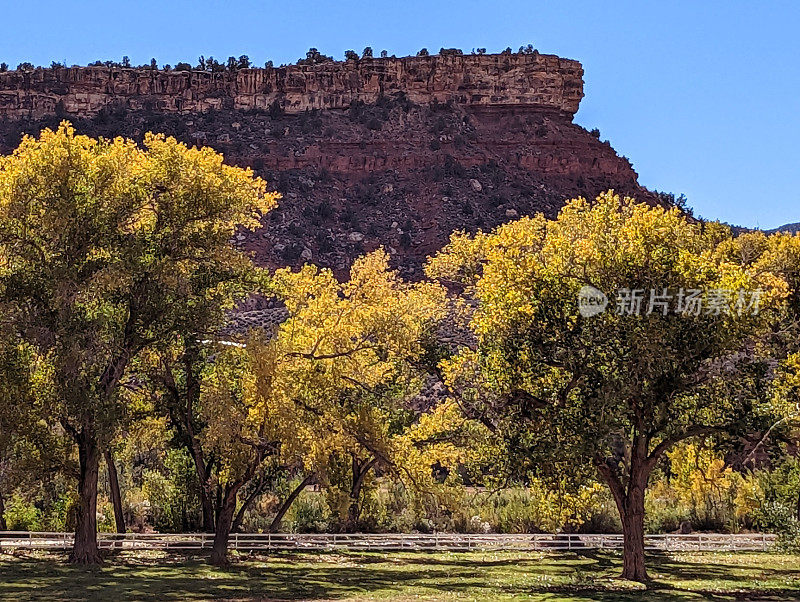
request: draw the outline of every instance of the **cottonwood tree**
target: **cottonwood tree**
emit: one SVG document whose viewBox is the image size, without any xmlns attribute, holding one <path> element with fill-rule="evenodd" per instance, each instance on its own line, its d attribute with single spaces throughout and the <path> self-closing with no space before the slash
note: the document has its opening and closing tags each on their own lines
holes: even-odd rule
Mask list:
<svg viewBox="0 0 800 602">
<path fill-rule="evenodd" d="M 44 130 L 38 138 L 26 137 L 12 155 L 0 158 L 0 252 L 6 259 L 0 269 L 3 301 L 16 307 L 13 329 L 51 365 L 54 402 L 49 412 L 73 438 L 79 453 L 77 528 L 71 558 L 75 563 L 92 564 L 101 562 L 96 535 L 97 482 L 100 458 L 125 411 L 118 387 L 132 360 L 142 351 L 180 331 L 186 312 L 184 300 L 188 290 L 205 289 L 211 294 L 220 284 L 215 275 L 248 259 L 230 243 L 237 226 L 258 227 L 260 215 L 274 206 L 275 196 L 266 192 L 266 184 L 250 171 L 224 165 L 222 156 L 209 149 L 190 149 L 171 138 L 147 133 L 143 149 L 127 139 L 97 140 L 78 135 L 66 121 L 56 131 Z"/>
<path fill-rule="evenodd" d="M 574 476 L 592 470 L 611 491 L 620 515 L 624 533 L 623 578 L 647 580 L 644 552 L 644 498 L 649 476 L 659 459 L 675 444 L 690 437 L 732 432 L 753 413 L 757 397 L 750 386 L 740 388 L 734 382 L 759 382 L 767 369 L 750 347 L 772 307 L 779 305 L 787 289 L 786 282 L 766 271 L 757 274 L 715 252 L 719 243 L 731 236 L 725 227 L 689 222 L 675 209 L 654 208 L 608 192 L 593 202 L 579 199 L 567 203 L 554 222 L 539 216 L 512 222 L 490 234 L 454 235 L 449 245 L 426 266 L 429 276 L 460 281 L 479 304 L 470 324 L 478 343 L 441 364 L 447 381 L 467 413 L 478 418 L 504 436 L 524 467 L 540 473 L 555 472 Z M 580 313 L 579 291 L 587 292 L 600 304 L 603 293 L 611 304 L 605 311 Z M 750 304 L 757 289 L 762 290 L 758 315 Z M 737 295 L 740 289 L 746 296 L 745 306 Z"/>
<path fill-rule="evenodd" d="M 205 425 L 201 413 L 201 390 L 205 368 L 226 344 L 243 345 L 243 339 L 237 341 L 222 334 L 229 312 L 240 301 L 262 289 L 266 272 L 252 264 L 247 257 L 235 264 L 221 265 L 222 271 L 215 273 L 215 267 L 209 265 L 205 278 L 186 290 L 180 324 L 173 336 L 157 342 L 141 354 L 131 374 L 142 387 L 138 393 L 144 393 L 154 413 L 167 418 L 174 434 L 177 445 L 184 447 L 192 459 L 200 487 L 198 493 L 201 502 L 203 531 L 215 532 L 218 511 L 215 507 L 212 480 L 216 458 L 204 450 L 200 436 Z M 207 289 L 203 280 L 210 279 L 218 283 L 212 292 Z"/>
<path fill-rule="evenodd" d="M 287 395 L 293 384 L 284 381 L 278 343 L 268 332 L 254 331 L 247 338 L 236 341 L 198 338 L 200 334 L 177 338 L 174 344 L 145 353 L 136 370 L 143 386 L 136 393 L 147 396 L 155 414 L 164 416 L 174 435 L 173 444 L 184 448 L 192 459 L 199 484 L 198 496 L 201 503 L 203 530 L 214 533 L 211 562 L 218 565 L 226 565 L 229 536 L 240 525 L 248 508 L 270 483 L 268 477 L 295 468 L 305 449 L 306 422 Z M 302 485 L 292 492 L 274 522 L 278 524 L 291 503 L 309 482 L 304 478 Z M 239 495 L 249 486 L 251 492 L 242 500 Z"/>
<path fill-rule="evenodd" d="M 771 380 L 768 387 L 762 388 L 760 392 L 770 409 L 770 416 L 773 420 L 765 425 L 754 424 L 750 430 L 757 438 L 744 457 L 744 465 L 754 466 L 760 454 L 776 447 L 772 444 L 782 440 L 789 449 L 795 447 L 798 441 L 797 428 L 800 424 L 800 235 L 784 233 L 767 234 L 756 231 L 742 234 L 734 238 L 723 241 L 717 251 L 725 260 L 737 263 L 750 272 L 765 277 L 772 275 L 779 277 L 788 284 L 788 294 L 779 311 L 770 313 L 765 336 L 762 342 L 762 353 L 770 358 L 772 363 Z M 795 503 L 795 515 L 800 521 L 800 491 Z"/>
<path fill-rule="evenodd" d="M 243 435 L 241 430 L 250 428 L 246 422 L 237 422 L 254 402 L 252 389 L 247 390 L 247 397 L 216 389 L 215 399 L 226 396 L 217 416 L 209 413 L 209 380 L 217 369 L 217 358 L 231 357 L 239 347 L 230 347 L 231 341 L 206 340 L 201 344 L 192 336 L 190 345 L 180 343 L 150 355 L 149 362 L 140 364 L 139 376 L 144 380 L 154 413 L 165 417 L 173 435 L 173 445 L 184 448 L 192 460 L 199 485 L 197 493 L 202 513 L 202 530 L 215 534 L 222 527 L 221 538 L 240 529 L 246 513 L 259 497 L 267 491 L 277 477 L 297 473 L 303 475 L 300 483 L 280 506 L 270 529 L 275 532 L 291 504 L 314 477 L 313 462 L 307 457 L 301 434 L 306 425 L 301 414 L 278 406 L 283 397 L 279 396 L 271 402 L 269 412 L 264 405 L 258 406 L 273 433 L 272 444 L 266 453 L 256 454 L 246 460 L 253 467 L 246 479 L 236 485 L 235 495 L 230 491 L 225 495 L 225 487 L 229 480 L 229 473 L 220 479 L 220 472 L 226 470 L 225 464 Z M 253 333 L 248 342 L 250 351 L 235 363 L 227 362 L 228 370 L 238 369 L 238 374 L 228 374 L 229 381 L 244 380 L 255 368 L 265 369 L 263 364 L 250 362 L 251 355 L 257 352 L 262 359 L 266 357 L 267 333 Z M 205 430 L 227 420 L 229 428 L 239 424 L 240 431 L 228 431 L 228 435 L 236 440 L 223 441 L 219 434 L 212 441 Z M 235 513 L 230 526 L 220 522 L 226 504 L 234 507 Z M 279 437 L 276 423 L 286 421 L 286 438 Z M 274 374 L 264 375 L 265 380 L 274 378 Z M 241 412 L 232 417 L 230 412 Z M 238 498 L 246 491 L 244 499 Z"/>
<path fill-rule="evenodd" d="M 216 469 L 210 477 L 220 492 L 220 503 L 217 510 L 215 532 L 211 558 L 212 564 L 223 565 L 227 563 L 227 546 L 237 506 L 239 491 L 252 480 L 265 461 L 279 453 L 282 441 L 291 440 L 294 416 L 281 411 L 280 401 L 283 397 L 284 386 L 280 379 L 280 355 L 274 342 L 267 342 L 262 348 L 261 362 L 270 366 L 259 374 L 267 380 L 262 384 L 270 390 L 268 399 L 258 397 L 255 372 L 250 365 L 251 359 L 245 349 L 229 346 L 220 350 L 203 372 L 201 389 L 200 414 L 205 426 L 199 437 L 201 446 L 216 459 Z"/>
<path fill-rule="evenodd" d="M 30 488 L 36 481 L 46 477 L 48 472 L 63 469 L 65 464 L 60 456 L 63 452 L 59 436 L 45 420 L 43 405 L 47 398 L 48 367 L 31 347 L 18 340 L 12 332 L 0 330 L 0 530 L 6 530 L 5 501 L 14 490 L 23 487 Z"/>
<path fill-rule="evenodd" d="M 272 286 L 284 301 L 291 317 L 280 326 L 277 339 L 283 349 L 285 381 L 291 383 L 290 396 L 296 412 L 305 417 L 306 458 L 316 475 L 338 502 L 333 504 L 342 517 L 345 528 L 352 529 L 358 522 L 365 481 L 373 469 L 398 470 L 395 455 L 398 439 L 418 418 L 404 403 L 419 390 L 424 375 L 415 362 L 423 352 L 422 341 L 443 312 L 443 291 L 439 286 L 429 283 L 410 284 L 403 281 L 388 266 L 388 256 L 381 249 L 354 262 L 348 282 L 339 283 L 330 271 L 307 266 L 297 272 L 282 269 L 275 274 Z M 350 477 L 346 487 L 342 481 L 342 473 Z"/>
<path fill-rule="evenodd" d="M 275 355 L 275 343 L 269 340 L 272 333 L 254 331 L 248 336 L 222 336 L 220 330 L 225 320 L 224 311 L 239 295 L 258 290 L 262 283 L 262 272 L 251 267 L 229 281 L 226 291 L 219 290 L 216 297 L 196 298 L 190 305 L 194 310 L 186 319 L 184 332 L 142 354 L 134 373 L 142 386 L 135 394 L 147 397 L 154 413 L 165 417 L 174 434 L 174 444 L 184 448 L 192 459 L 197 477 L 204 530 L 215 533 L 211 562 L 222 564 L 227 563 L 227 545 L 230 533 L 240 525 L 246 511 L 268 484 L 268 473 L 281 472 L 283 465 L 295 465 L 294 444 L 303 425 L 300 416 L 284 403 L 286 384 L 280 381 L 279 362 Z M 269 382 L 266 397 L 257 397 L 252 375 L 257 368 L 263 382 Z M 239 493 L 249 486 L 251 490 L 240 505 Z"/>
<path fill-rule="evenodd" d="M 185 368 L 183 374 L 194 374 L 196 397 L 190 400 L 193 454 L 205 464 L 204 480 L 219 492 L 211 563 L 226 564 L 228 540 L 239 503 L 246 504 L 238 495 L 266 465 L 302 465 L 306 477 L 278 510 L 277 523 L 311 477 L 325 478 L 325 470 L 333 454 L 345 454 L 355 463 L 352 498 L 356 506 L 366 473 L 388 454 L 385 448 L 387 430 L 395 428 L 386 405 L 412 386 L 413 377 L 402 367 L 420 351 L 421 335 L 435 316 L 441 300 L 441 288 L 432 284 L 407 285 L 389 270 L 386 254 L 379 252 L 355 261 L 349 282 L 339 283 L 329 271 L 307 266 L 296 273 L 282 269 L 272 277 L 271 289 L 284 300 L 290 316 L 272 333 L 254 332 L 244 345 L 204 344 L 205 359 L 199 372 Z"/>
</svg>

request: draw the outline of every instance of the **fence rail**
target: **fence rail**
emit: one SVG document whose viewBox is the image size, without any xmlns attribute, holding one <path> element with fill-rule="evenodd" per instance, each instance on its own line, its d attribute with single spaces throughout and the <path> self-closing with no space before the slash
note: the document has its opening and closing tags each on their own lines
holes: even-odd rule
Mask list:
<svg viewBox="0 0 800 602">
<path fill-rule="evenodd" d="M 462 534 L 444 533 L 422 534 L 298 534 L 235 533 L 230 536 L 229 547 L 235 550 L 272 552 L 295 551 L 466 551 L 474 550 L 509 551 L 565 551 L 621 549 L 623 541 L 621 535 L 611 534 Z M 652 551 L 767 551 L 775 544 L 776 536 L 771 534 L 752 533 L 744 534 L 721 534 L 698 533 L 646 535 L 645 548 Z M 147 533 L 129 533 L 122 535 L 110 533 L 98 533 L 99 546 L 104 549 L 197 551 L 211 549 L 213 534 L 203 533 L 181 534 Z M 72 548 L 73 533 L 15 532 L 0 532 L 0 551 L 10 549 L 65 550 Z"/>
</svg>

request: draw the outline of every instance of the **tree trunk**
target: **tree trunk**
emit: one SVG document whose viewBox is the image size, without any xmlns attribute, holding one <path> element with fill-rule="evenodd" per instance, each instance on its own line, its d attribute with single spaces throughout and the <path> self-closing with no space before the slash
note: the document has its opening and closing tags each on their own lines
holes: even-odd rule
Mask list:
<svg viewBox="0 0 800 602">
<path fill-rule="evenodd" d="M 203 532 L 210 533 L 215 532 L 215 513 L 210 495 L 205 491 L 201 496 L 202 512 L 202 520 L 203 524 L 202 528 Z"/>
<path fill-rule="evenodd" d="M 623 568 L 622 577 L 627 580 L 643 582 L 648 580 L 645 563 L 644 536 L 644 495 L 646 484 L 646 477 L 642 483 L 641 474 L 629 484 L 625 502 L 625 509 L 621 516 L 623 528 Z"/>
<path fill-rule="evenodd" d="M 797 498 L 796 503 L 796 518 L 799 522 L 800 520 L 800 490 L 798 490 Z M 2 500 L 0 500 L 1 504 Z"/>
<path fill-rule="evenodd" d="M 114 511 L 116 531 L 119 534 L 124 534 L 126 530 L 121 494 L 118 477 L 118 474 L 113 457 L 113 453 L 109 450 L 105 450 L 104 454 L 108 475 L 109 485 Z"/>
<path fill-rule="evenodd" d="M 369 471 L 377 462 L 377 457 L 364 463 L 353 455 L 352 464 L 353 479 L 351 491 L 351 501 L 348 513 L 347 525 L 349 529 L 354 529 L 358 521 L 360 514 L 360 496 L 364 481 Z"/>
<path fill-rule="evenodd" d="M 619 513 L 623 530 L 623 569 L 621 577 L 628 580 L 643 582 L 648 580 L 645 564 L 644 541 L 644 501 L 648 478 L 655 461 L 647 455 L 647 440 L 642 437 L 634 437 L 631 447 L 629 475 L 626 487 L 623 483 L 618 467 L 604 459 L 598 459 L 595 463 L 600 477 L 610 489 Z"/>
<path fill-rule="evenodd" d="M 244 517 L 247 510 L 262 493 L 267 482 L 267 479 L 261 478 L 247 497 L 237 512 L 233 521 L 231 531 L 233 533 L 240 532 Z"/>
<path fill-rule="evenodd" d="M 211 494 L 208 488 L 208 475 L 201 458 L 199 464 L 196 457 L 195 462 L 196 470 L 200 484 L 199 494 L 201 502 L 203 529 L 204 532 L 215 532 L 215 513 Z"/>
<path fill-rule="evenodd" d="M 4 498 L 1 491 L 0 494 L 0 531 L 4 531 L 7 530 L 7 524 L 5 516 L 5 511 Z"/>
<path fill-rule="evenodd" d="M 214 518 L 214 525 L 219 520 L 219 516 L 223 505 L 223 491 L 221 486 L 217 483 L 215 491 Z"/>
<path fill-rule="evenodd" d="M 290 494 L 284 501 L 280 507 L 269 528 L 269 532 L 274 533 L 278 532 L 285 515 L 293 503 L 306 487 L 308 485 L 313 481 L 313 475 L 308 475 Z"/>
<path fill-rule="evenodd" d="M 79 501 L 77 510 L 75 538 L 70 560 L 73 563 L 85 565 L 102 564 L 102 559 L 98 549 L 96 512 L 100 453 L 95 435 L 92 430 L 86 428 L 75 435 L 79 450 L 79 479 L 78 483 Z"/>
<path fill-rule="evenodd" d="M 240 485 L 237 484 L 227 489 L 217 517 L 215 534 L 211 557 L 211 563 L 216 566 L 225 566 L 228 562 L 227 555 L 228 543 L 234 514 L 236 506 L 237 495 Z"/>
</svg>

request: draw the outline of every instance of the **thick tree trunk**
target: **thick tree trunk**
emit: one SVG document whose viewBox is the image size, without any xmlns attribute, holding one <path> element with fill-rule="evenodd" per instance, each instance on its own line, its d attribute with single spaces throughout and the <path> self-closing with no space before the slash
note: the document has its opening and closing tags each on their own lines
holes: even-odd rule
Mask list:
<svg viewBox="0 0 800 602">
<path fill-rule="evenodd" d="M 644 494 L 646 483 L 646 477 L 642 483 L 640 475 L 638 481 L 630 484 L 625 503 L 625 509 L 622 515 L 623 535 L 623 567 L 622 578 L 629 580 L 643 582 L 648 580 L 645 563 L 644 536 Z"/>
<path fill-rule="evenodd" d="M 269 528 L 269 532 L 274 533 L 278 532 L 285 515 L 293 503 L 302 492 L 313 480 L 313 475 L 309 475 L 294 489 L 284 501 L 280 507 Z"/>
<path fill-rule="evenodd" d="M 207 533 L 211 533 L 215 531 L 215 514 L 211 498 L 208 493 L 204 493 L 201 497 L 202 511 L 202 519 L 203 523 L 202 530 Z"/>
<path fill-rule="evenodd" d="M 0 531 L 4 531 L 7 530 L 7 524 L 5 516 L 5 511 L 4 498 L 1 491 L 0 494 Z"/>
<path fill-rule="evenodd" d="M 119 534 L 124 534 L 126 530 L 121 493 L 117 471 L 111 450 L 106 450 L 104 454 L 107 470 L 109 483 L 109 487 L 114 511 L 116 531 Z"/>
<path fill-rule="evenodd" d="M 647 441 L 642 437 L 635 437 L 631 447 L 629 474 L 626 487 L 615 464 L 611 464 L 604 459 L 597 460 L 596 464 L 600 478 L 604 481 L 611 491 L 618 509 L 623 529 L 623 569 L 621 577 L 628 580 L 643 582 L 648 580 L 645 563 L 644 542 L 644 507 L 645 493 L 650 472 L 653 465 L 653 459 L 647 456 Z"/>
<path fill-rule="evenodd" d="M 78 483 L 79 499 L 76 521 L 76 528 L 73 548 L 70 558 L 71 562 L 84 565 L 101 564 L 102 560 L 98 549 L 96 512 L 100 453 L 95 435 L 92 431 L 85 428 L 82 432 L 75 434 L 79 450 L 79 479 Z"/>
<path fill-rule="evenodd" d="M 240 485 L 235 485 L 227 490 L 220 507 L 216 523 L 216 528 L 211 557 L 211 563 L 216 566 L 223 566 L 228 563 L 227 554 L 228 545 L 237 499 L 237 493 Z"/>
</svg>

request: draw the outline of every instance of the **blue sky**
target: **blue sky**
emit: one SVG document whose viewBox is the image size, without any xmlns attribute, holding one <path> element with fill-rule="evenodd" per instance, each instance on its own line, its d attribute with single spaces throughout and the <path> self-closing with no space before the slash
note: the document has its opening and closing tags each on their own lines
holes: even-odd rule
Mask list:
<svg viewBox="0 0 800 602">
<path fill-rule="evenodd" d="M 491 52 L 531 43 L 541 51 L 580 60 L 585 67 L 586 95 L 576 119 L 582 126 L 598 127 L 619 153 L 631 158 L 644 186 L 685 194 L 700 215 L 748 226 L 771 227 L 800 220 L 800 4 L 795 0 L 741 1 L 737 0 L 617 1 L 451 1 L 313 2 L 143 0 L 131 2 L 3 0 L 0 27 L 0 59 L 14 66 L 23 61 L 49 65 L 52 60 L 80 64 L 129 56 L 136 65 L 157 57 L 159 63 L 195 62 L 200 54 L 220 58 L 247 53 L 258 65 L 271 58 L 276 64 L 297 61 L 311 45 L 340 59 L 347 48 L 359 51 L 368 45 L 398 55 L 413 54 L 422 47 L 486 48 Z"/>
</svg>

